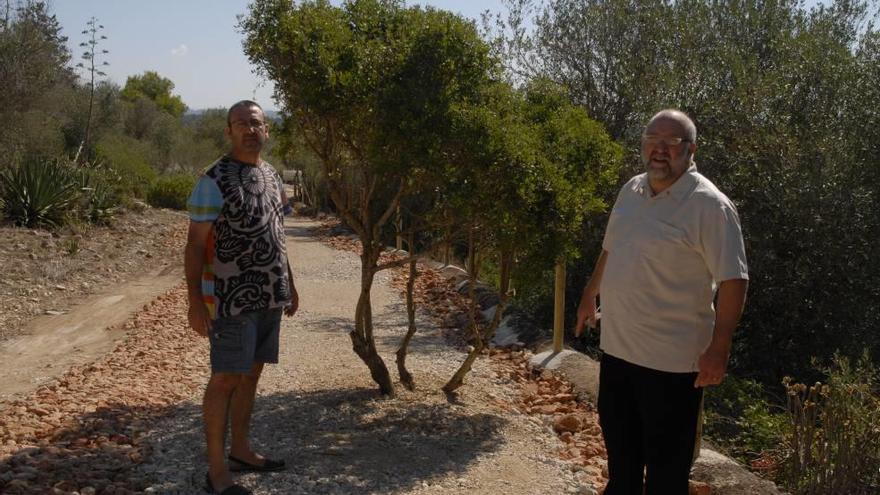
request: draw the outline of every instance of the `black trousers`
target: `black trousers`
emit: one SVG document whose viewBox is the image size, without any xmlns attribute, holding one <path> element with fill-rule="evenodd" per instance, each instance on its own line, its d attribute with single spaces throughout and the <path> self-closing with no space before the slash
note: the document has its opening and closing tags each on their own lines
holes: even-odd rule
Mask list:
<svg viewBox="0 0 880 495">
<path fill-rule="evenodd" d="M 601 359 L 598 411 L 608 456 L 609 481 L 604 495 L 687 495 L 689 474 L 694 456 L 698 420 L 703 390 L 693 386 L 697 373 L 669 373 L 642 367 L 606 354 Z"/>
</svg>

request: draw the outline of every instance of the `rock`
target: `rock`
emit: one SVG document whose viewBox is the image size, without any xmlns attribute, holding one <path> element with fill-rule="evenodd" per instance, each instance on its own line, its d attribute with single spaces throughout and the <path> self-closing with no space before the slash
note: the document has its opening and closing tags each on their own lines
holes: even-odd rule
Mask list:
<svg viewBox="0 0 880 495">
<path fill-rule="evenodd" d="M 581 495 L 598 495 L 598 491 L 592 486 L 588 485 L 581 485 L 579 488 L 577 493 Z"/>
<path fill-rule="evenodd" d="M 712 491 L 710 486 L 708 484 L 701 482 L 690 480 L 689 483 L 689 495 L 712 495 Z"/>
<path fill-rule="evenodd" d="M 556 433 L 561 433 L 566 432 L 573 433 L 579 431 L 582 425 L 580 418 L 573 414 L 566 414 L 566 415 L 558 417 L 554 420 L 553 428 Z"/>
<path fill-rule="evenodd" d="M 19 494 L 30 493 L 31 489 L 30 485 L 27 481 L 20 479 L 15 479 L 3 486 L 4 490 L 4 493 L 13 494 Z"/>
<path fill-rule="evenodd" d="M 783 494 L 772 482 L 760 478 L 729 458 L 711 450 L 703 448 L 694 466 L 693 473 L 693 479 L 712 486 L 712 495 L 779 495 Z"/>
</svg>

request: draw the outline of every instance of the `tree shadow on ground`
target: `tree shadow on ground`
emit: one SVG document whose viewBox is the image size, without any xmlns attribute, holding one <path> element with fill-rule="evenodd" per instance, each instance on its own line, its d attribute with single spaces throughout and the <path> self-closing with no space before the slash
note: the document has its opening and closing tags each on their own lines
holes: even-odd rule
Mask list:
<svg viewBox="0 0 880 495">
<path fill-rule="evenodd" d="M 338 317 L 323 317 L 319 318 L 309 319 L 308 324 L 304 324 L 297 328 L 297 331 L 317 333 L 347 334 L 354 329 L 354 322 L 352 318 Z"/>
<path fill-rule="evenodd" d="M 322 242 L 316 235 L 315 228 L 308 226 L 285 226 L 284 230 L 286 237 L 296 237 L 298 241 L 307 242 Z"/>
<path fill-rule="evenodd" d="M 420 485 L 423 481 L 460 476 L 480 456 L 497 451 L 503 442 L 500 432 L 507 420 L 491 414 L 471 414 L 463 407 L 443 402 L 413 403 L 404 398 L 383 398 L 370 388 L 306 392 L 287 392 L 257 397 L 251 435 L 256 450 L 287 461 L 288 470 L 276 473 L 238 475 L 238 481 L 259 493 L 390 493 Z M 119 488 L 140 492 L 148 488 L 155 493 L 199 493 L 206 470 L 200 406 L 190 403 L 174 407 L 134 408 L 122 404 L 109 406 L 98 412 L 71 418 L 70 426 L 37 446 L 20 450 L 0 464 L 0 472 L 9 477 L 0 482 L 0 493 L 51 493 L 54 486 L 70 492 L 92 485 L 98 493 L 120 493 Z M 89 438 L 89 444 L 76 445 L 80 438 Z"/>
<path fill-rule="evenodd" d="M 348 389 L 307 392 L 288 392 L 258 397 L 252 423 L 252 436 L 255 449 L 271 457 L 285 459 L 289 467 L 286 471 L 266 475 L 252 474 L 237 477 L 240 482 L 259 493 L 390 493 L 420 485 L 424 481 L 452 476 L 456 478 L 481 456 L 498 450 L 503 442 L 500 432 L 507 420 L 491 414 L 471 414 L 464 408 L 443 402 L 411 403 L 403 398 L 382 398 L 372 389 Z M 204 475 L 203 443 L 199 413 L 193 408 L 178 415 L 178 421 L 170 421 L 152 440 L 155 451 L 173 454 L 174 462 L 187 467 L 179 482 L 164 485 L 166 490 L 178 489 L 199 482 Z"/>
<path fill-rule="evenodd" d="M 119 488 L 140 492 L 149 486 L 149 480 L 136 473 L 137 467 L 150 452 L 150 447 L 140 434 L 157 418 L 168 416 L 176 408 L 163 406 L 149 407 L 133 407 L 119 402 L 99 407 L 97 411 L 63 419 L 63 426 L 48 435 L 39 434 L 28 443 L 33 444 L 22 448 L 0 462 L 0 493 L 8 494 L 43 493 L 67 493 L 91 486 L 99 493 L 116 493 Z"/>
<path fill-rule="evenodd" d="M 405 334 L 408 323 L 406 316 L 405 309 L 399 309 L 404 312 L 402 316 L 394 311 L 388 311 L 375 316 L 374 320 L 375 342 L 380 349 L 397 350 Z M 449 349 L 449 345 L 443 336 L 436 335 L 437 329 L 436 325 L 420 320 L 416 322 L 418 330 L 409 345 L 409 354 L 432 354 Z M 347 334 L 354 329 L 354 322 L 352 318 L 338 317 L 325 317 L 311 320 L 308 325 L 303 325 L 299 331 L 337 334 L 342 333 Z"/>
</svg>

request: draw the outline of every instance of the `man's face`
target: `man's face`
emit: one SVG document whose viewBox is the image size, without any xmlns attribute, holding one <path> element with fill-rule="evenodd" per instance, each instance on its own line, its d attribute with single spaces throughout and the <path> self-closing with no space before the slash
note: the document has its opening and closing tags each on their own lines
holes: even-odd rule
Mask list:
<svg viewBox="0 0 880 495">
<path fill-rule="evenodd" d="M 671 117 L 661 117 L 651 122 L 642 137 L 641 152 L 641 157 L 650 181 L 655 184 L 667 187 L 676 181 L 689 167 L 692 155 L 696 148 L 696 144 L 688 141 L 685 127 L 681 121 Z"/>
<path fill-rule="evenodd" d="M 234 152 L 255 153 L 259 153 L 264 146 L 269 136 L 264 114 L 258 107 L 251 106 L 235 108 L 230 116 L 229 124 L 226 130 L 226 134 L 230 139 Z"/>
</svg>

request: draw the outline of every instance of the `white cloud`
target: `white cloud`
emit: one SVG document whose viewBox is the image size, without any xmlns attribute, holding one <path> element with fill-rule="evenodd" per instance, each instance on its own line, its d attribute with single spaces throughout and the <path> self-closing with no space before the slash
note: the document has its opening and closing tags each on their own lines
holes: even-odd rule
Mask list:
<svg viewBox="0 0 880 495">
<path fill-rule="evenodd" d="M 180 57 L 184 56 L 188 53 L 188 49 L 187 45 L 184 44 L 180 44 L 179 46 L 171 49 L 171 52 L 172 56 Z"/>
</svg>

